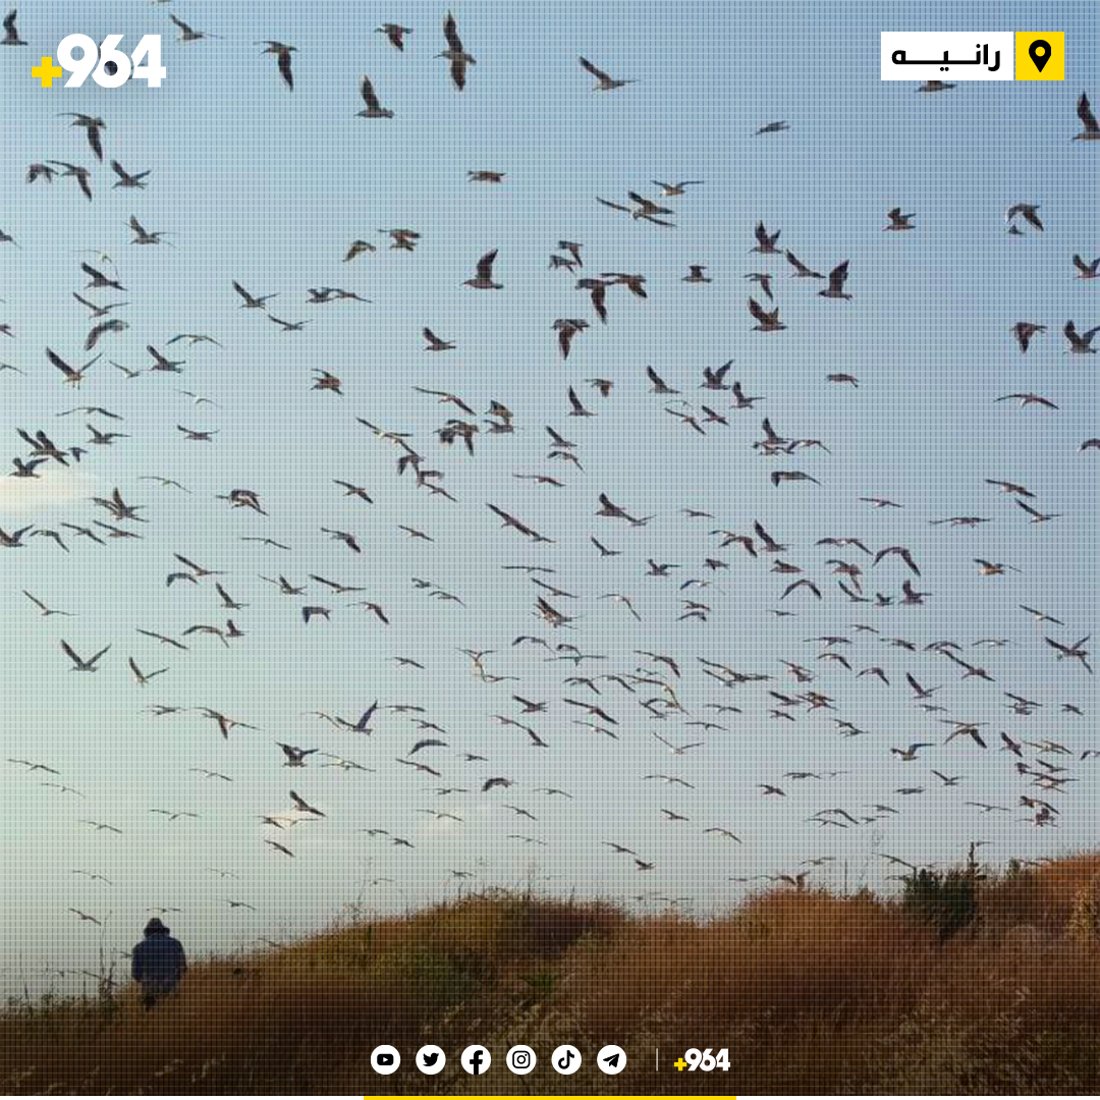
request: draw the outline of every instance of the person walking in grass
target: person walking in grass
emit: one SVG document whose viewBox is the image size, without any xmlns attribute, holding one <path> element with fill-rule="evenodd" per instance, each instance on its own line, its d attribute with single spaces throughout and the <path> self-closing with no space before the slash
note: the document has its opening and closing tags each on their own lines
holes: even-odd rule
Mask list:
<svg viewBox="0 0 1100 1100">
<path fill-rule="evenodd" d="M 181 943 L 170 935 L 170 931 L 159 918 L 154 917 L 145 926 L 143 939 L 132 951 L 132 978 L 140 984 L 142 992 L 142 1006 L 147 1012 L 156 1005 L 158 998 L 173 992 L 187 968 L 187 960 Z"/>
</svg>

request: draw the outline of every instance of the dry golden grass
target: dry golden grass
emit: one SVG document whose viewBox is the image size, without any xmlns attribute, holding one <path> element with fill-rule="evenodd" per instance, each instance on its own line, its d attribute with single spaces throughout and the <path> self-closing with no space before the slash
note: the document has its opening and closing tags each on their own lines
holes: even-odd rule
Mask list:
<svg viewBox="0 0 1100 1100">
<path fill-rule="evenodd" d="M 128 990 L 112 1001 L 14 1007 L 0 1018 L 0 1089 L 6 1092 L 235 1093 L 593 1093 L 1096 1093 L 1100 1088 L 1100 940 L 1082 923 L 1083 897 L 1100 904 L 1100 855 L 1084 855 L 979 883 L 978 920 L 946 942 L 899 904 L 864 893 L 854 897 L 786 890 L 756 896 L 725 918 L 701 924 L 674 916 L 631 918 L 612 908 L 506 895 L 475 896 L 408 917 L 353 924 L 275 952 L 195 966 L 177 997 L 144 1014 Z M 731 1072 L 677 1074 L 670 1064 L 686 1047 L 729 1047 Z M 520 1041 L 534 1045 L 545 1065 L 532 1078 L 514 1078 L 502 1065 L 506 1047 Z M 575 1077 L 559 1078 L 544 1063 L 554 1044 L 574 1041 L 589 1057 Z M 469 1079 L 457 1066 L 457 1051 L 473 1040 L 489 1045 L 495 1061 L 487 1077 Z M 609 1079 L 593 1069 L 592 1054 L 604 1042 L 619 1042 L 631 1054 L 627 1072 Z M 422 1077 L 412 1066 L 412 1053 L 429 1040 L 448 1050 L 449 1066 L 439 1078 Z M 378 1078 L 369 1069 L 369 1051 L 379 1041 L 396 1044 L 405 1062 L 395 1077 Z M 662 1053 L 662 1073 L 652 1067 L 656 1047 Z"/>
</svg>

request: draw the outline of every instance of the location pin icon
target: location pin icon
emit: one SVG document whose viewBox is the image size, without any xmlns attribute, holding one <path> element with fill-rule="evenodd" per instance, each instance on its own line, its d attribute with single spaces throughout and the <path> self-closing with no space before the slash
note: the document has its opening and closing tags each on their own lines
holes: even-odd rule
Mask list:
<svg viewBox="0 0 1100 1100">
<path fill-rule="evenodd" d="M 1037 70 L 1041 73 L 1051 56 L 1051 46 L 1046 40 L 1040 39 L 1036 39 L 1029 47 L 1028 52 Z"/>
</svg>

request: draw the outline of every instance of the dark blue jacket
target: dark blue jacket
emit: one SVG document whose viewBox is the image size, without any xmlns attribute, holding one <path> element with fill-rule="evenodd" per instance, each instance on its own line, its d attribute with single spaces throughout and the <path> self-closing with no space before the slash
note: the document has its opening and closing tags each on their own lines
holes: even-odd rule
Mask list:
<svg viewBox="0 0 1100 1100">
<path fill-rule="evenodd" d="M 180 942 L 166 933 L 154 933 L 145 937 L 132 951 L 132 977 L 143 984 L 154 985 L 166 990 L 173 988 L 182 976 L 187 967 L 185 954 Z"/>
</svg>

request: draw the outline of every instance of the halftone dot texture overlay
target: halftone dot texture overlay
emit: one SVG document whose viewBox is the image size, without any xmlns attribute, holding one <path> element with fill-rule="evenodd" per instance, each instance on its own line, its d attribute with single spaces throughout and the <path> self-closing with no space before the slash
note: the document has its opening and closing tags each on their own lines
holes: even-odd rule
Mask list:
<svg viewBox="0 0 1100 1100">
<path fill-rule="evenodd" d="M 1005 5 L 491 4 L 430 5 L 45 3 L 19 7 L 0 55 L 4 200 L 0 215 L 0 435 L 8 444 L 0 486 L 2 797 L 9 886 L 2 898 L 0 1078 L 10 1092 L 510 1092 L 509 1047 L 534 1047 L 533 1090 L 607 1091 L 595 1054 L 609 1043 L 628 1052 L 618 1092 L 1083 1092 L 1097 1089 L 1097 934 L 1095 621 L 1097 421 L 1096 157 L 1087 101 L 1100 99 L 1090 4 Z M 932 91 L 878 80 L 880 31 L 1016 31 L 1038 26 L 1065 34 L 1065 82 L 965 83 Z M 163 87 L 40 87 L 29 71 L 68 34 L 162 36 Z M 143 1008 L 130 957 L 153 916 L 181 943 L 190 967 Z M 727 1048 L 731 1070 L 675 1070 L 680 1053 Z M 448 1053 L 438 1077 L 418 1074 L 414 1052 L 431 1041 Z M 493 1053 L 481 1080 L 464 1073 L 458 1055 L 474 1042 Z M 585 1060 L 575 1076 L 556 1075 L 550 1053 L 572 1042 Z M 402 1066 L 384 1079 L 370 1069 L 373 1047 L 399 1048 Z"/>
</svg>

